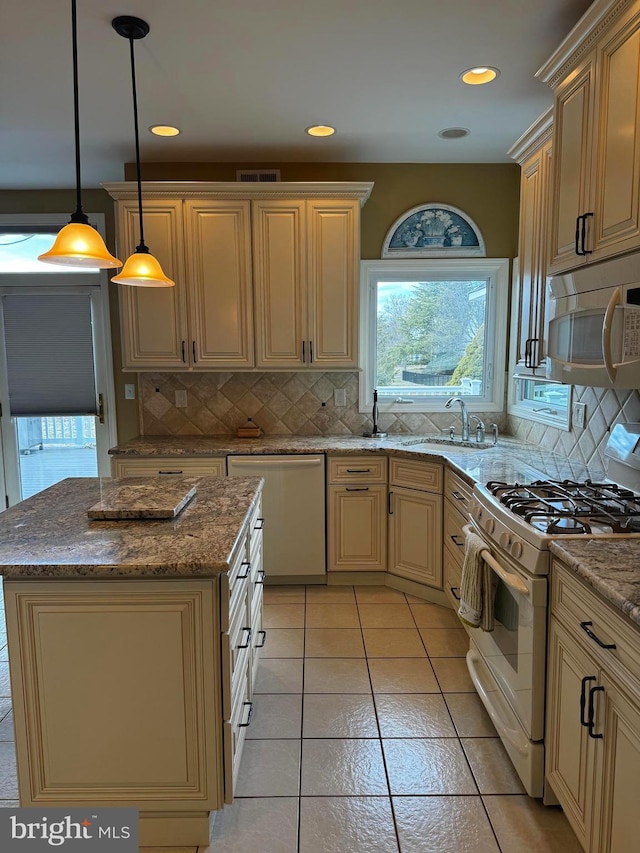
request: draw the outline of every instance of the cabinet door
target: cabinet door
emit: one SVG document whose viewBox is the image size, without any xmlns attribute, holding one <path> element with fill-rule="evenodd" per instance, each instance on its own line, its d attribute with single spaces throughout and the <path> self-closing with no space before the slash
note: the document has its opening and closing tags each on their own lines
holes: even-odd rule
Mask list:
<svg viewBox="0 0 640 853">
<path fill-rule="evenodd" d="M 390 494 L 389 561 L 389 573 L 442 589 L 442 496 L 403 488 L 394 487 Z"/>
<path fill-rule="evenodd" d="M 351 486 L 328 486 L 329 537 L 329 571 L 384 571 L 386 567 L 386 503 L 387 489 L 386 485 L 355 485 Z"/>
<path fill-rule="evenodd" d="M 123 356 L 123 368 L 136 370 L 146 368 L 179 370 L 188 368 L 186 349 L 188 337 L 186 288 L 183 264 L 184 258 L 182 204 L 180 200 L 151 200 L 143 202 L 145 241 L 168 277 L 175 281 L 175 288 L 149 288 L 119 285 Z M 138 201 L 118 201 L 118 251 L 123 259 L 134 252 L 139 240 Z"/>
<path fill-rule="evenodd" d="M 597 742 L 589 737 L 588 729 L 581 725 L 581 696 L 587 695 L 590 688 L 597 685 L 598 667 L 553 617 L 550 622 L 548 659 L 549 663 L 547 701 L 545 774 L 561 804 L 566 815 L 584 849 L 589 850 L 591 829 L 595 751 L 593 745 Z M 591 677 L 595 680 L 583 683 L 583 677 Z"/>
<path fill-rule="evenodd" d="M 551 146 L 550 141 L 533 155 L 522 165 L 521 182 L 519 247 L 519 272 L 515 308 L 517 312 L 516 361 L 518 372 L 529 371 L 533 374 L 544 363 L 546 352 L 546 253 L 548 249 L 547 231 L 549 194 L 548 189 Z"/>
<path fill-rule="evenodd" d="M 554 157 L 552 203 L 552 220 L 550 242 L 550 273 L 558 273 L 581 265 L 589 256 L 576 255 L 576 229 L 578 216 L 594 210 L 588 207 L 591 146 L 591 124 L 593 113 L 593 103 L 595 54 L 591 52 L 556 91 L 554 103 L 554 132 L 553 145 Z M 593 222 L 587 221 L 587 236 L 592 232 Z"/>
<path fill-rule="evenodd" d="M 306 330 L 306 262 L 304 249 L 305 201 L 273 200 L 274 201 L 252 201 L 253 263 L 255 304 L 256 366 L 267 369 L 303 367 L 309 360 L 308 337 Z"/>
<path fill-rule="evenodd" d="M 601 681 L 604 691 L 600 694 L 598 712 L 604 704 L 604 713 L 597 714 L 596 719 L 602 721 L 602 727 L 598 726 L 598 733 L 602 733 L 603 765 L 598 777 L 601 781 L 602 793 L 599 798 L 600 812 L 595 815 L 594 826 L 600 834 L 599 840 L 594 838 L 593 848 L 603 853 L 634 853 L 638 848 L 638 802 L 637 777 L 640 764 L 640 696 L 633 696 L 620 689 L 613 680 L 603 675 Z"/>
<path fill-rule="evenodd" d="M 640 242 L 640 11 L 636 7 L 617 25 L 611 36 L 598 49 L 599 82 L 596 103 L 596 114 L 599 118 L 596 141 L 596 160 L 594 164 L 595 180 L 593 252 L 590 261 L 636 248 Z"/>
<path fill-rule="evenodd" d="M 358 282 L 359 260 L 359 201 L 314 200 L 307 202 L 307 241 L 308 277 L 310 366 L 317 368 L 354 368 L 358 366 Z"/>
<path fill-rule="evenodd" d="M 209 201 L 186 201 L 184 210 L 185 220 L 187 269 L 190 292 L 189 314 L 191 335 L 188 345 L 189 358 L 196 369 L 253 367 L 253 326 L 251 264 L 250 201 Z"/>
</svg>

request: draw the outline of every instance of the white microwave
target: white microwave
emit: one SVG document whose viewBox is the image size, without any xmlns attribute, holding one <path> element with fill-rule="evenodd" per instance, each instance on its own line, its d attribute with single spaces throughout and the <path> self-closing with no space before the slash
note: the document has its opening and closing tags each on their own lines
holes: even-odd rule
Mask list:
<svg viewBox="0 0 640 853">
<path fill-rule="evenodd" d="M 632 255 L 550 279 L 550 316 L 548 334 L 547 378 L 567 384 L 624 389 L 640 389 L 640 255 Z"/>
</svg>

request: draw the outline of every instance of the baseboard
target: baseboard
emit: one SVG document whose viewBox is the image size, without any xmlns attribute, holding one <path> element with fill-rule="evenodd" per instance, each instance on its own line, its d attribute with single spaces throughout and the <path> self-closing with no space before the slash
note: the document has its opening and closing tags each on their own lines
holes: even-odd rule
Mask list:
<svg viewBox="0 0 640 853">
<path fill-rule="evenodd" d="M 139 847 L 145 847 L 208 847 L 210 835 L 210 811 L 201 812 L 140 812 L 139 825 Z"/>
<path fill-rule="evenodd" d="M 327 585 L 326 575 L 290 575 L 266 576 L 265 583 L 266 586 L 288 585 Z"/>
<path fill-rule="evenodd" d="M 335 571 L 327 573 L 327 585 L 378 585 L 385 586 L 386 572 L 369 572 L 355 571 L 353 572 Z"/>
<path fill-rule="evenodd" d="M 437 604 L 451 609 L 451 605 L 444 591 L 418 583 L 414 581 L 391 574 L 384 573 L 384 584 L 389 587 L 413 595 L 431 603 Z"/>
</svg>

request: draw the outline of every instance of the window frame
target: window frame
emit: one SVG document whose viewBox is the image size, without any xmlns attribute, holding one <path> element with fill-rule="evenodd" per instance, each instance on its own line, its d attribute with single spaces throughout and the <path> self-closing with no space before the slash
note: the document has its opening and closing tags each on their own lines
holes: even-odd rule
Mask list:
<svg viewBox="0 0 640 853">
<path fill-rule="evenodd" d="M 375 375 L 376 341 L 376 313 L 377 301 L 373 296 L 378 280 L 397 281 L 418 280 L 421 274 L 434 278 L 457 280 L 480 278 L 487 280 L 487 340 L 493 340 L 493 345 L 488 353 L 487 373 L 489 386 L 482 398 L 464 397 L 469 411 L 492 412 L 503 412 L 505 407 L 505 378 L 508 314 L 509 258 L 443 258 L 436 259 L 402 260 L 390 259 L 361 261 L 360 290 L 360 354 L 359 411 L 366 414 L 371 410 Z M 381 412 L 401 413 L 406 412 L 422 413 L 441 412 L 445 401 L 450 394 L 419 398 L 411 403 L 398 403 L 382 394 L 377 403 Z"/>
</svg>

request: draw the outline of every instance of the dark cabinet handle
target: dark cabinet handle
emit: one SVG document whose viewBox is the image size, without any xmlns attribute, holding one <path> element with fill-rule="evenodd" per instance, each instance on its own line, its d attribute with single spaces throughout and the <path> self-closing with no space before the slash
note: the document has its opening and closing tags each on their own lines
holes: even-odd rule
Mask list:
<svg viewBox="0 0 640 853">
<path fill-rule="evenodd" d="M 580 214 L 576 219 L 575 242 L 575 254 L 580 256 L 585 254 L 580 249 L 579 245 L 580 237 L 580 223 L 583 218 Z"/>
<path fill-rule="evenodd" d="M 262 636 L 262 641 L 257 643 L 255 648 L 263 648 L 265 644 L 266 640 L 267 633 L 266 630 L 261 630 L 258 632 L 258 636 Z"/>
<path fill-rule="evenodd" d="M 246 570 L 244 574 L 238 574 L 238 579 L 245 579 L 249 576 L 251 569 L 251 563 L 247 561 L 244 561 L 241 563 L 241 567 L 246 567 Z"/>
<path fill-rule="evenodd" d="M 595 724 L 595 706 L 594 697 L 596 692 L 604 692 L 604 686 L 591 687 L 589 691 L 588 710 L 588 733 L 591 738 L 596 739 L 603 739 L 603 734 L 594 734 Z"/>
<path fill-rule="evenodd" d="M 580 708 L 580 722 L 583 727 L 588 727 L 589 723 L 588 719 L 585 719 L 586 699 L 586 686 L 589 682 L 596 681 L 596 676 L 587 676 L 582 678 L 581 683 Z"/>
<path fill-rule="evenodd" d="M 592 626 L 592 621 L 585 621 L 580 623 L 580 626 L 590 638 L 596 642 L 598 646 L 604 649 L 615 649 L 617 644 L 606 644 L 591 630 L 590 626 Z"/>
<path fill-rule="evenodd" d="M 393 491 L 388 492 L 388 514 L 391 515 L 393 514 Z"/>
<path fill-rule="evenodd" d="M 452 595 L 456 601 L 460 601 L 461 600 L 461 596 L 459 594 L 459 588 L 457 587 L 450 587 L 450 590 Z"/>
<path fill-rule="evenodd" d="M 457 541 L 459 537 L 455 534 L 453 534 L 449 536 L 454 543 L 454 544 L 459 547 L 464 547 L 466 542 L 462 541 L 462 542 Z"/>
<path fill-rule="evenodd" d="M 347 469 L 347 473 L 353 474 L 358 473 L 362 473 L 362 474 L 371 472 L 370 471 L 370 469 Z"/>
<path fill-rule="evenodd" d="M 253 702 L 244 702 L 242 706 L 249 706 L 249 712 L 247 717 L 246 722 L 238 724 L 238 728 L 249 727 L 252 718 L 253 710 Z"/>
<path fill-rule="evenodd" d="M 262 530 L 264 527 L 264 523 L 265 519 L 263 518 L 258 518 L 256 521 L 256 525 L 254 526 L 254 530 Z"/>
<path fill-rule="evenodd" d="M 349 492 L 354 492 L 367 491 L 370 489 L 367 487 L 346 487 L 346 491 Z"/>
<path fill-rule="evenodd" d="M 192 343 L 192 347 L 193 359 L 194 364 L 197 363 L 196 346 L 196 344 L 195 339 Z"/>
<path fill-rule="evenodd" d="M 593 212 L 588 212 L 582 215 L 581 240 L 581 247 L 582 251 L 579 253 L 582 255 L 587 255 L 592 253 L 592 250 L 586 250 L 586 223 L 587 217 L 592 217 L 594 216 Z"/>
<path fill-rule="evenodd" d="M 303 364 L 306 363 L 305 354 L 305 342 L 303 339 L 302 344 L 302 360 Z"/>
<path fill-rule="evenodd" d="M 313 361 L 313 343 L 310 339 L 309 344 L 309 363 L 311 364 Z"/>
<path fill-rule="evenodd" d="M 159 470 L 158 473 L 160 475 L 179 475 L 183 474 L 183 470 Z"/>
<path fill-rule="evenodd" d="M 266 573 L 264 570 L 260 569 L 258 572 L 258 579 L 256 580 L 256 584 L 264 584 L 265 579 L 266 577 Z"/>
<path fill-rule="evenodd" d="M 236 648 L 239 649 L 244 649 L 249 647 L 252 635 L 252 631 L 250 627 L 246 626 L 242 629 L 243 632 L 247 632 L 246 642 L 238 645 Z"/>
<path fill-rule="evenodd" d="M 185 340 L 182 340 L 181 345 L 181 352 L 182 362 L 186 364 L 186 344 Z"/>
<path fill-rule="evenodd" d="M 464 501 L 466 500 L 464 495 L 457 491 L 452 491 L 452 495 L 456 500 L 465 502 Z"/>
</svg>

